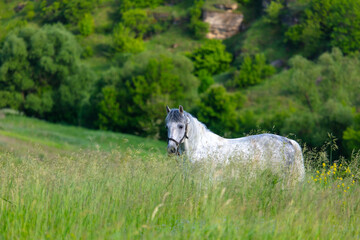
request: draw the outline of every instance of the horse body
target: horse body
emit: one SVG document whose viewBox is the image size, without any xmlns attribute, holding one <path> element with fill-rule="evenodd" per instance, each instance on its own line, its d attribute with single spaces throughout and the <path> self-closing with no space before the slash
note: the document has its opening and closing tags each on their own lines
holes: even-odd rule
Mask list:
<svg viewBox="0 0 360 240">
<path fill-rule="evenodd" d="M 168 150 L 176 145 L 177 151 L 180 155 L 185 153 L 190 162 L 209 161 L 220 163 L 229 163 L 230 161 L 255 163 L 261 168 L 284 169 L 295 175 L 301 181 L 304 177 L 305 172 L 301 148 L 296 141 L 280 136 L 272 134 L 266 134 L 254 135 L 246 137 L 231 139 L 227 139 L 219 136 L 207 129 L 205 125 L 200 122 L 190 114 L 184 111 L 173 109 L 170 113 L 168 109 L 167 123 L 169 130 L 168 138 L 175 141 L 169 140 L 168 146 Z M 185 132 L 176 135 L 175 127 L 180 123 L 185 125 Z M 184 121 L 172 121 L 169 116 L 175 114 L 183 114 L 183 119 L 179 117 L 177 120 L 181 119 Z M 181 139 L 178 143 L 174 138 Z"/>
</svg>

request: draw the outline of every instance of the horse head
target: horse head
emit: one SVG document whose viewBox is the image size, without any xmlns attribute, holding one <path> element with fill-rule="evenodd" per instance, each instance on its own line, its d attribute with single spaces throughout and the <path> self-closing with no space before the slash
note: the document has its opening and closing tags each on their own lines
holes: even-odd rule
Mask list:
<svg viewBox="0 0 360 240">
<path fill-rule="evenodd" d="M 167 105 L 166 108 L 167 111 L 166 124 L 168 140 L 168 144 L 167 148 L 168 154 L 172 155 L 176 154 L 180 155 L 179 149 L 180 145 L 184 142 L 187 137 L 187 127 L 189 123 L 189 120 L 184 111 L 182 106 L 180 104 L 179 109 L 170 109 Z"/>
</svg>

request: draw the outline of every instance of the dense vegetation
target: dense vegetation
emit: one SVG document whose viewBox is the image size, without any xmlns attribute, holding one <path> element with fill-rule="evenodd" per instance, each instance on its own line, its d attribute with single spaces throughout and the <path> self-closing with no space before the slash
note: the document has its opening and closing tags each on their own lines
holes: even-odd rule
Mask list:
<svg viewBox="0 0 360 240">
<path fill-rule="evenodd" d="M 350 164 L 344 161 L 330 164 L 325 152 L 305 152 L 307 171 L 306 180 L 301 184 L 290 187 L 281 177 L 268 171 L 258 173 L 250 166 L 233 164 L 218 168 L 213 165 L 183 165 L 167 158 L 162 150 L 166 145 L 162 142 L 129 135 L 64 126 L 25 117 L 6 116 L 0 120 L 0 175 L 3 180 L 0 184 L 0 238 L 5 239 L 195 239 L 296 239 L 300 237 L 306 239 L 353 239 L 360 235 L 359 224 L 360 216 L 359 155 L 354 155 Z"/>
<path fill-rule="evenodd" d="M 215 3 L 232 3 L 236 1 L 166 0 L 84 0 L 80 1 L 50 0 L 21 2 L 0 0 L 0 108 L 12 108 L 46 120 L 158 138 L 164 138 L 163 122 L 165 111 L 164 105 L 175 106 L 181 104 L 217 133 L 229 137 L 242 136 L 256 129 L 278 133 L 285 135 L 294 134 L 310 147 L 319 147 L 330 138 L 338 140 L 339 154 L 350 156 L 351 152 L 360 148 L 360 73 L 359 51 L 360 47 L 360 5 L 358 0 L 299 0 L 295 1 L 279 0 L 274 1 L 238 0 L 239 11 L 244 13 L 243 31 L 225 41 L 204 39 L 210 27 L 202 21 L 202 11 L 214 8 Z"/>
</svg>

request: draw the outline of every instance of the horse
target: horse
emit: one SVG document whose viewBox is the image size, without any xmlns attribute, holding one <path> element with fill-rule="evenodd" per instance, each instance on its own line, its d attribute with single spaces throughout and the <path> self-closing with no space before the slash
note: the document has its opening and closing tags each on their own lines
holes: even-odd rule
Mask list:
<svg viewBox="0 0 360 240">
<path fill-rule="evenodd" d="M 202 123 L 188 112 L 184 111 L 183 107 L 180 104 L 179 109 L 171 109 L 166 105 L 167 115 L 165 120 L 167 130 L 168 140 L 167 151 L 170 156 L 179 155 L 185 155 L 190 163 L 199 162 L 207 162 L 212 161 L 222 164 L 226 164 L 232 161 L 256 163 L 262 170 L 267 167 L 284 169 L 293 176 L 295 180 L 302 181 L 305 175 L 304 161 L 301 147 L 297 142 L 282 136 L 267 133 L 239 138 L 231 139 L 224 138 L 212 132 Z"/>
</svg>

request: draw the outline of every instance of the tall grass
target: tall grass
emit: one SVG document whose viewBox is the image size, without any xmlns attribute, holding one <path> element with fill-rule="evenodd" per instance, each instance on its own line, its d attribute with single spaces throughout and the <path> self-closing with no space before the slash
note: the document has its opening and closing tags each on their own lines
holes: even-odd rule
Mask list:
<svg viewBox="0 0 360 240">
<path fill-rule="evenodd" d="M 360 231 L 358 225 L 360 218 L 360 189 L 358 181 L 345 193 L 338 185 L 340 180 L 331 179 L 326 186 L 312 180 L 316 169 L 310 169 L 304 182 L 295 186 L 286 186 L 281 178 L 268 171 L 250 175 L 247 167 L 233 164 L 223 167 L 216 166 L 190 165 L 157 155 L 141 158 L 131 150 L 110 152 L 83 150 L 40 158 L 35 154 L 30 153 L 22 155 L 4 150 L 0 152 L 0 238 L 9 239 L 154 239 L 162 238 L 179 239 L 342 239 L 360 238 Z M 353 174 L 358 176 L 356 163 L 350 166 Z M 353 162 L 360 163 L 359 156 L 354 156 Z M 318 158 L 319 164 L 325 159 Z M 345 182 L 350 180 L 344 177 Z"/>
</svg>

